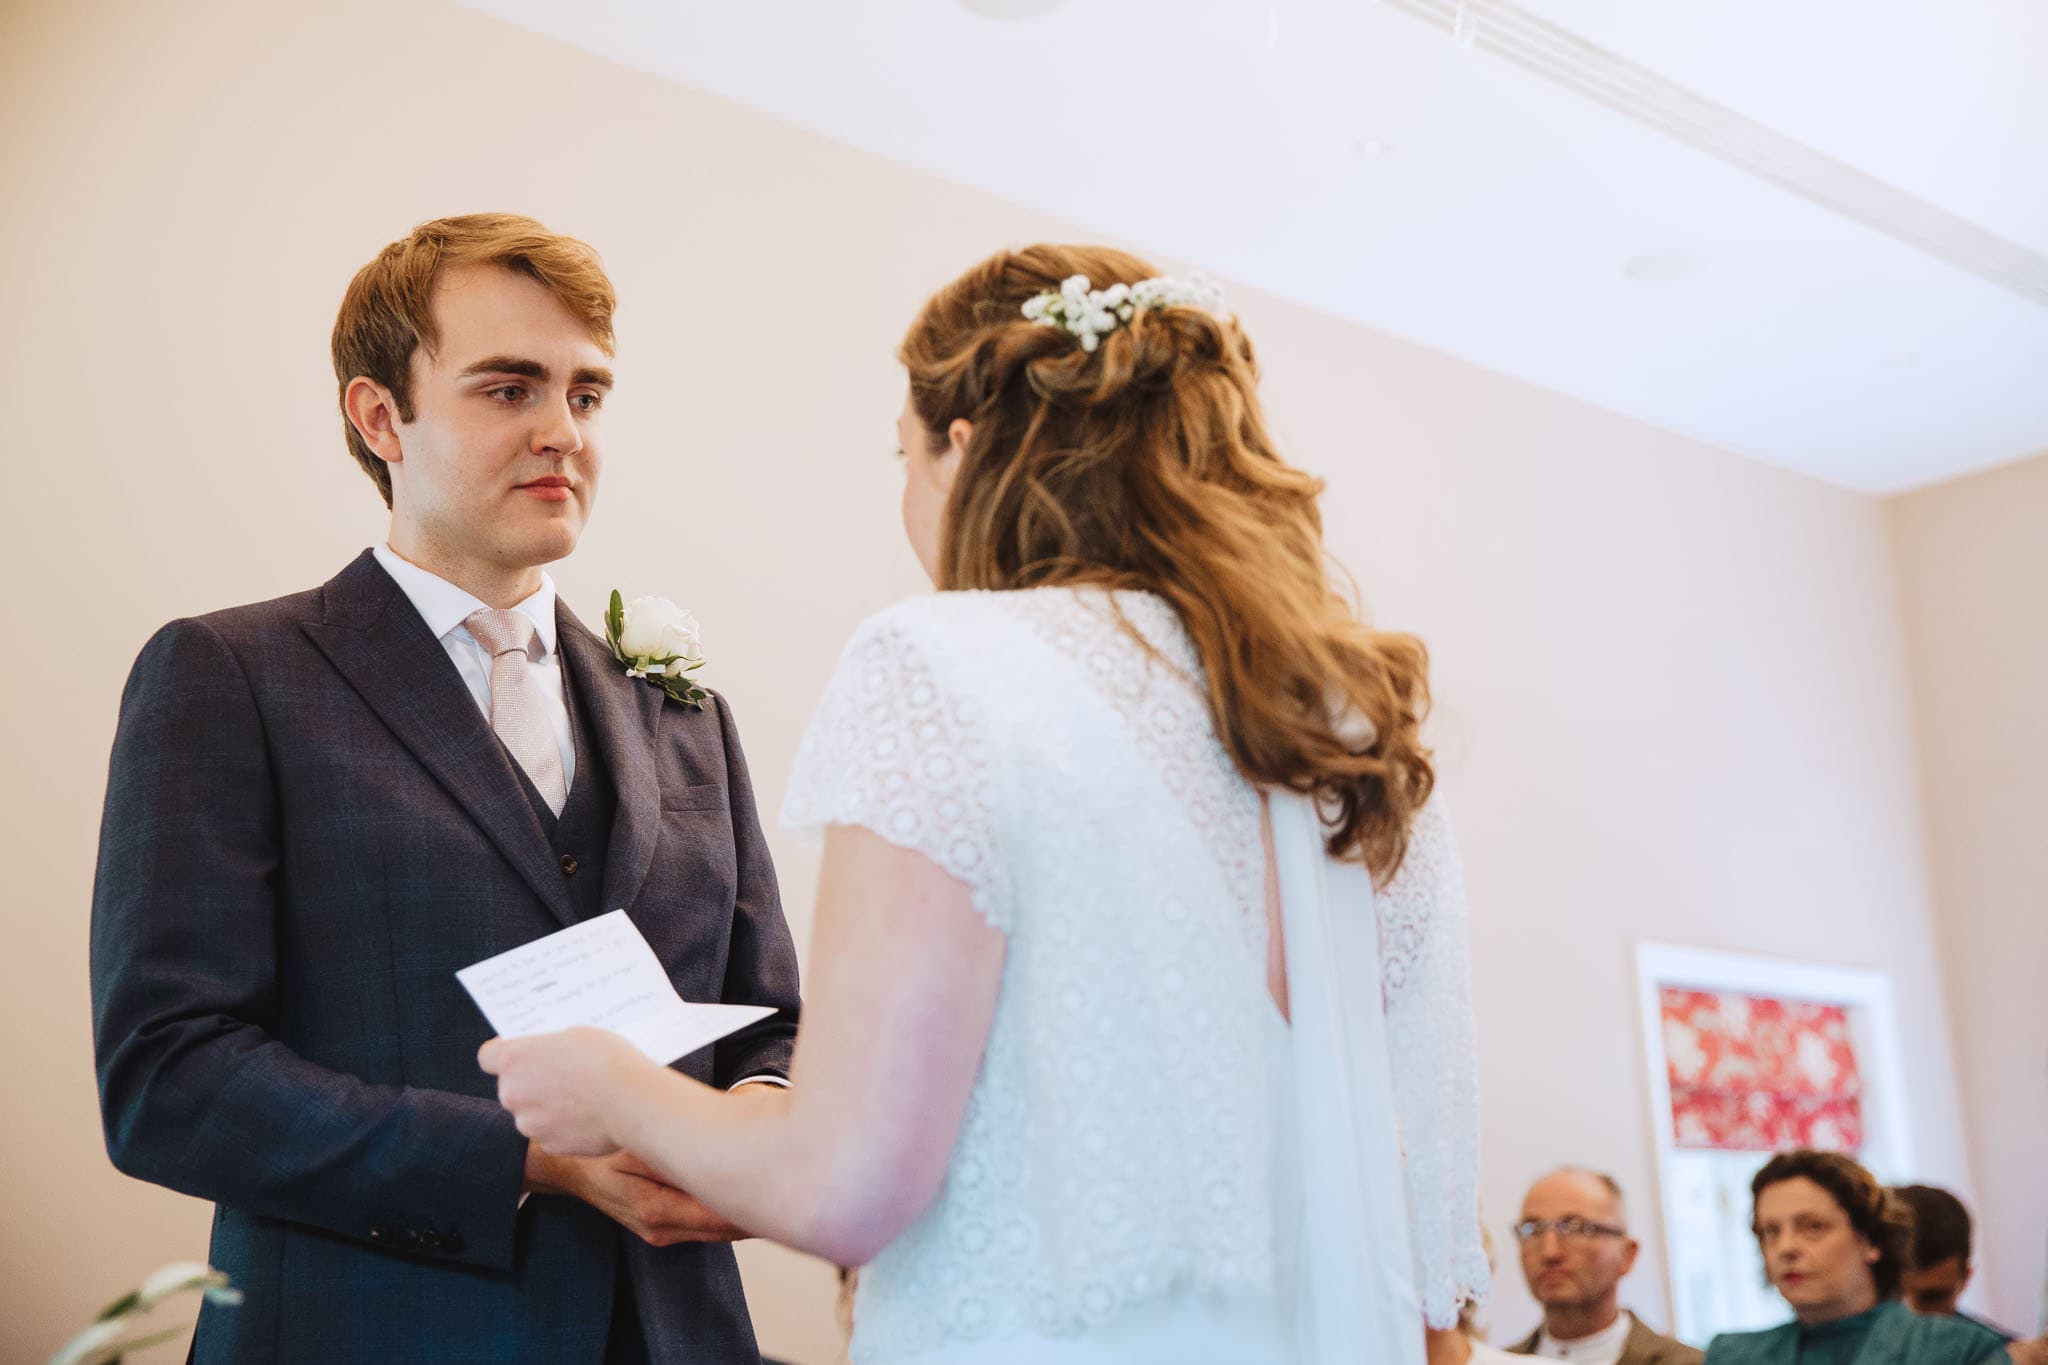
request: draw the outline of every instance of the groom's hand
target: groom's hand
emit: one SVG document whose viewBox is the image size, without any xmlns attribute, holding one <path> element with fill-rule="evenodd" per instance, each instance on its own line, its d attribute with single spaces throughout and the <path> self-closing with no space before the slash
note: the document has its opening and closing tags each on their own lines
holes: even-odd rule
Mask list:
<svg viewBox="0 0 2048 1365">
<path fill-rule="evenodd" d="M 695 1197 L 666 1183 L 650 1168 L 626 1151 L 599 1158 L 561 1157 L 534 1145 L 529 1150 L 525 1185 L 530 1192 L 567 1194 L 583 1200 L 652 1246 L 662 1247 L 683 1243 L 728 1242 L 751 1235 L 714 1213 Z"/>
</svg>

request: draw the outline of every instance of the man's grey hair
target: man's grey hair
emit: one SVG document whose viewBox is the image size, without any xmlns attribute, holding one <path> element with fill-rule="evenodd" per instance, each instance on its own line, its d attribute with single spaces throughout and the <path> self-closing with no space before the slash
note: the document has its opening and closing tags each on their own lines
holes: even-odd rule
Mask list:
<svg viewBox="0 0 2048 1365">
<path fill-rule="evenodd" d="M 1622 1188 L 1614 1177 L 1608 1173 L 1587 1167 L 1566 1165 L 1556 1168 L 1539 1177 L 1538 1183 L 1543 1180 L 1562 1175 L 1574 1176 L 1590 1180 L 1604 1187 L 1614 1199 L 1616 1210 L 1616 1220 L 1625 1230 L 1628 1225 L 1625 1197 Z"/>
</svg>

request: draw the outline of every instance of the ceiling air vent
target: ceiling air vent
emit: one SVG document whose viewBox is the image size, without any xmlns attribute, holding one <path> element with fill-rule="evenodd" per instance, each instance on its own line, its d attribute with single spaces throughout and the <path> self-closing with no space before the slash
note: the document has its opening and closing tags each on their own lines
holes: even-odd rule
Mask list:
<svg viewBox="0 0 2048 1365">
<path fill-rule="evenodd" d="M 1505 0 L 1377 0 L 1451 34 L 1459 43 L 1498 55 L 1539 76 L 1829 210 L 1856 221 L 2037 303 L 2048 307 L 2048 258 L 1735 112 Z"/>
</svg>

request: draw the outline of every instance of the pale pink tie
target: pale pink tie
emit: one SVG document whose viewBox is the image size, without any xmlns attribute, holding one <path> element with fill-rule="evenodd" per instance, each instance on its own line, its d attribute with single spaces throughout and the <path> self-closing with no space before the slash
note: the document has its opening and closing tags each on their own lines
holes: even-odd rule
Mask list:
<svg viewBox="0 0 2048 1365">
<path fill-rule="evenodd" d="M 559 816 L 566 802 L 565 772 L 553 725 L 549 721 L 545 700 L 528 669 L 528 652 L 537 627 L 525 614 L 512 610 L 479 609 L 464 620 L 469 632 L 491 657 L 491 725 L 554 813 Z"/>
</svg>

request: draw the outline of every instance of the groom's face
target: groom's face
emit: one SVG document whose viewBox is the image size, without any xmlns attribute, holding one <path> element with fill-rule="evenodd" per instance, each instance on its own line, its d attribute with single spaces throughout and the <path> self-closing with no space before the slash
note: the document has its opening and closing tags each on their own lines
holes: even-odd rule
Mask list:
<svg viewBox="0 0 2048 1365">
<path fill-rule="evenodd" d="M 422 347 L 412 358 L 414 420 L 395 426 L 402 458 L 392 464 L 394 519 L 439 560 L 507 570 L 534 567 L 563 558 L 574 549 L 594 503 L 602 463 L 600 409 L 612 383 L 607 354 L 569 310 L 537 281 L 498 266 L 450 269 L 437 284 L 433 310 L 440 341 L 431 352 Z"/>
</svg>

